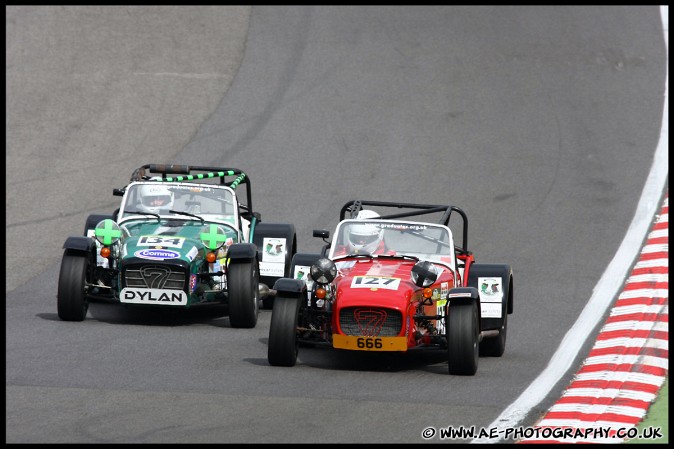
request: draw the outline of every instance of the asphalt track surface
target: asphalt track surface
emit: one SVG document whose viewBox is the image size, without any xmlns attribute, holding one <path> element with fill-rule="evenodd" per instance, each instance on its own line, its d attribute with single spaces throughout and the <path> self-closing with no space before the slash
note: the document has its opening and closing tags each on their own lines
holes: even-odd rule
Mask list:
<svg viewBox="0 0 674 449">
<path fill-rule="evenodd" d="M 269 6 L 151 7 L 8 6 L 7 10 L 6 443 L 51 443 L 424 442 L 420 434 L 427 426 L 487 426 L 537 377 L 584 306 L 632 220 L 658 142 L 664 89 L 666 53 L 658 7 L 455 7 Z M 469 215 L 469 246 L 479 262 L 510 263 L 515 273 L 515 313 L 510 316 L 506 354 L 500 359 L 482 359 L 475 377 L 449 376 L 441 356 L 360 355 L 302 347 L 297 366 L 287 369 L 269 367 L 266 356 L 270 311 L 263 311 L 255 330 L 232 329 L 220 310 L 179 315 L 132 312 L 105 305 L 92 305 L 86 322 L 64 323 L 56 316 L 56 288 L 63 241 L 81 233 L 87 214 L 112 212 L 117 203 L 111 188 L 125 186 L 133 169 L 151 161 L 239 167 L 251 176 L 254 207 L 266 222 L 295 223 L 300 252 L 318 251 L 321 241 L 311 237 L 312 229 L 335 227 L 341 205 L 356 198 L 458 205 Z M 532 424 L 556 399 L 573 374 L 571 369 L 522 424 Z"/>
</svg>

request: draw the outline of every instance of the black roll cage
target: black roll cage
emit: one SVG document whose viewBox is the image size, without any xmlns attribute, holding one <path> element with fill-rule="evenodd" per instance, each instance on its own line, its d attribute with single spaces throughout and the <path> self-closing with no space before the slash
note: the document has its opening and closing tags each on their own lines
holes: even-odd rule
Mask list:
<svg viewBox="0 0 674 449">
<path fill-rule="evenodd" d="M 156 174 L 160 174 L 163 182 L 189 182 L 194 181 L 199 182 L 219 178 L 220 180 L 219 184 L 235 189 L 242 184 L 246 186 L 246 203 L 242 205 L 239 201 L 239 206 L 250 215 L 253 216 L 252 195 L 250 184 L 250 178 L 248 174 L 237 168 L 232 168 L 208 166 L 182 165 L 180 164 L 145 164 L 135 170 L 132 174 L 130 181 L 136 181 L 151 180 L 152 176 L 147 173 Z M 113 195 L 122 197 L 127 187 L 119 189 L 113 189 Z"/>
<path fill-rule="evenodd" d="M 438 223 L 449 227 L 449 222 L 452 212 L 456 212 L 462 217 L 463 228 L 462 244 L 459 250 L 465 254 L 469 254 L 467 246 L 468 220 L 464 211 L 458 207 L 449 205 L 436 205 L 412 203 L 389 202 L 383 201 L 359 200 L 351 200 L 343 205 L 340 212 L 340 222 L 346 218 L 356 218 L 359 212 L 363 210 L 363 206 L 370 206 L 385 207 L 401 209 L 413 209 L 410 211 L 395 213 L 379 216 L 383 219 L 394 219 L 406 217 L 422 216 L 428 214 L 443 212 L 443 214 Z"/>
</svg>

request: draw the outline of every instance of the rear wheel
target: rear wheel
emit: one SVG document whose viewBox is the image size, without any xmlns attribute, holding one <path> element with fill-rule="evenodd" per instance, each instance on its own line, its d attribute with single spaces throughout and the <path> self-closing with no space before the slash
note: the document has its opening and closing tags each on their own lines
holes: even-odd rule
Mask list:
<svg viewBox="0 0 674 449">
<path fill-rule="evenodd" d="M 65 251 L 62 259 L 58 285 L 57 300 L 57 305 L 58 315 L 61 320 L 68 321 L 83 321 L 86 316 L 88 308 L 88 303 L 85 292 L 86 276 L 88 265 L 88 260 L 86 255 L 76 254 L 69 251 Z"/>
<path fill-rule="evenodd" d="M 473 375 L 476 373 L 478 364 L 478 355 L 479 326 L 477 305 L 475 301 L 467 303 L 454 304 L 448 307 L 448 323 L 447 327 L 448 357 L 449 374 L 466 375 Z"/>
<path fill-rule="evenodd" d="M 273 304 L 274 302 L 275 296 L 269 294 L 262 299 L 262 308 L 268 310 L 273 308 Z"/>
<path fill-rule="evenodd" d="M 92 214 L 88 216 L 85 225 L 84 234 L 82 235 L 87 236 L 89 231 L 95 229 L 97 224 L 102 221 L 106 219 L 115 219 L 115 215 Z M 115 212 L 119 212 L 119 209 L 116 211 Z"/>
<path fill-rule="evenodd" d="M 480 328 L 487 331 L 498 330 L 500 334 L 495 337 L 483 338 L 479 345 L 479 356 L 501 357 L 505 351 L 507 332 L 507 315 L 513 313 L 513 273 L 511 267 L 506 264 L 480 264 L 476 263 L 471 265 L 468 280 L 468 285 L 478 289 L 481 297 L 490 297 L 492 302 L 500 297 L 501 305 L 501 314 L 497 317 L 481 317 Z M 488 286 L 491 281 L 492 285 Z"/>
<path fill-rule="evenodd" d="M 270 262 L 277 262 L 281 255 L 275 251 L 278 249 L 273 245 L 277 244 L 285 250 L 283 273 L 278 276 L 261 276 L 260 282 L 269 286 L 273 286 L 278 279 L 292 277 L 291 266 L 292 259 L 296 253 L 297 249 L 296 235 L 294 225 L 290 224 L 280 224 L 260 222 L 255 226 L 253 242 L 258 248 L 259 257 L 262 264 Z M 275 299 L 275 295 L 269 295 L 262 299 L 262 309 L 273 309 L 273 304 Z"/>
<path fill-rule="evenodd" d="M 500 357 L 504 354 L 507 334 L 507 312 L 504 316 L 502 325 L 499 329 L 499 334 L 497 337 L 484 339 L 479 343 L 479 352 L 480 356 L 493 357 Z"/>
<path fill-rule="evenodd" d="M 259 311 L 259 274 L 258 265 L 255 260 L 250 262 L 233 262 L 228 266 L 227 273 L 228 294 L 229 302 L 229 316 L 231 326 L 235 328 L 251 328 L 255 327 L 258 319 Z"/>
<path fill-rule="evenodd" d="M 300 298 L 285 296 L 281 294 L 276 297 L 273 307 L 269 333 L 268 354 L 268 360 L 271 366 L 294 366 L 297 359 L 299 345 L 297 337 L 297 327 L 300 302 Z"/>
</svg>

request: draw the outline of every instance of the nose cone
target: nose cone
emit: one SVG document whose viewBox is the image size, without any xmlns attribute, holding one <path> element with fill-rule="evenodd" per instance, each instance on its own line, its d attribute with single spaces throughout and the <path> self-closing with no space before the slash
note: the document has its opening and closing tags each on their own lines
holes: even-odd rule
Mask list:
<svg viewBox="0 0 674 449">
<path fill-rule="evenodd" d="M 337 307 L 376 306 L 401 310 L 405 310 L 413 294 L 418 288 L 410 281 L 410 271 L 414 264 L 395 260 L 388 260 L 380 261 L 375 260 L 358 262 L 348 269 L 342 269 L 342 276 L 337 283 Z"/>
</svg>

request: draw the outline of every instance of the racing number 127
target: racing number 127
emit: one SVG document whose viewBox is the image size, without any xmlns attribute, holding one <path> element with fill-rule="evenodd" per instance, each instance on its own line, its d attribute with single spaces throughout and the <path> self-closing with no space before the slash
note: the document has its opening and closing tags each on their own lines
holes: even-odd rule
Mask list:
<svg viewBox="0 0 674 449">
<path fill-rule="evenodd" d="M 359 349 L 381 349 L 383 346 L 381 339 L 377 338 L 371 339 L 373 338 L 358 338 L 356 342 Z"/>
</svg>

